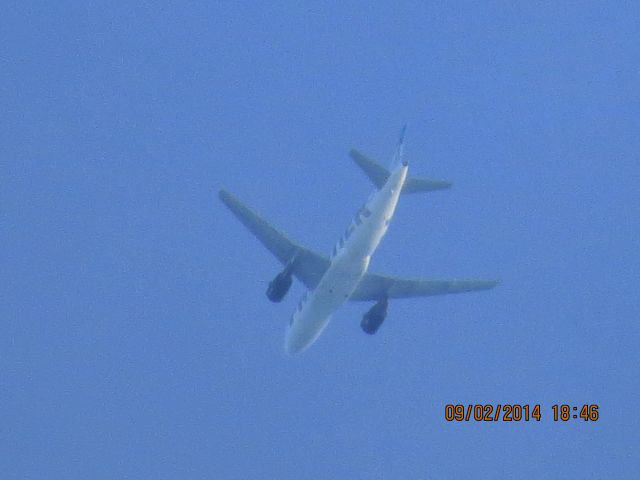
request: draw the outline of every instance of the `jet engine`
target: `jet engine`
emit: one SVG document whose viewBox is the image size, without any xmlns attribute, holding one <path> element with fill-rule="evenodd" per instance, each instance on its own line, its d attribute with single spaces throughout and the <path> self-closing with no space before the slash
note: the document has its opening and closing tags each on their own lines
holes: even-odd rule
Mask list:
<svg viewBox="0 0 640 480">
<path fill-rule="evenodd" d="M 267 297 L 273 302 L 280 302 L 288 292 L 292 284 L 292 273 L 290 268 L 286 268 L 276 276 L 269 284 L 266 293 Z"/>
<path fill-rule="evenodd" d="M 382 324 L 386 317 L 387 313 L 388 301 L 386 298 L 380 300 L 364 315 L 360 325 L 364 332 L 371 335 L 375 334 Z"/>
</svg>

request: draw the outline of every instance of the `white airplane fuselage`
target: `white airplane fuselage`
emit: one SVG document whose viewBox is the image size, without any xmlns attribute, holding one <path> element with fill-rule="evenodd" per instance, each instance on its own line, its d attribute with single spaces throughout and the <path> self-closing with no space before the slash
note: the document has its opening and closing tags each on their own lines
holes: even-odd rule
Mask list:
<svg viewBox="0 0 640 480">
<path fill-rule="evenodd" d="M 329 322 L 333 313 L 349 298 L 368 269 L 370 259 L 386 232 L 394 213 L 407 176 L 408 167 L 405 161 L 392 172 L 384 186 L 373 194 L 364 207 L 360 210 L 332 253 L 330 266 L 314 290 L 308 292 L 304 295 L 292 317 L 285 336 L 285 351 L 290 354 L 301 352 L 310 346 L 320 335 Z"/>
</svg>

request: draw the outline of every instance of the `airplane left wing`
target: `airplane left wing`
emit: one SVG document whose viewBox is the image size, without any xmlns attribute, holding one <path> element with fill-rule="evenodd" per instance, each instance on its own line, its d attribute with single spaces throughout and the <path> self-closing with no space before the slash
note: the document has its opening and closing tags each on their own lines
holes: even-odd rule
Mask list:
<svg viewBox="0 0 640 480">
<path fill-rule="evenodd" d="M 291 263 L 293 275 L 309 289 L 315 288 L 328 268 L 330 263 L 329 259 L 292 241 L 283 233 L 276 229 L 254 211 L 243 204 L 235 197 L 225 190 L 220 190 L 219 195 L 220 199 L 231 211 L 284 266 Z"/>
<path fill-rule="evenodd" d="M 491 289 L 500 282 L 493 280 L 440 280 L 418 279 L 406 279 L 375 274 L 366 273 L 349 300 L 354 301 L 377 301 L 383 299 L 420 297 L 485 290 Z"/>
</svg>

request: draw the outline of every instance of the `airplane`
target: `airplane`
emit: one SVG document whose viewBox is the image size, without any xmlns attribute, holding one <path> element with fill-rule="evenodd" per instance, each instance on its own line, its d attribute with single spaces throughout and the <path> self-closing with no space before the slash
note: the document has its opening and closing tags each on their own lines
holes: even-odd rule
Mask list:
<svg viewBox="0 0 640 480">
<path fill-rule="evenodd" d="M 404 156 L 405 125 L 402 130 L 389 170 L 352 148 L 349 154 L 377 188 L 358 211 L 355 217 L 334 247 L 328 258 L 291 240 L 231 194 L 223 189 L 219 191 L 219 198 L 231 211 L 283 265 L 284 269 L 269 283 L 266 295 L 273 302 L 280 302 L 289 290 L 294 276 L 307 288 L 289 322 L 285 337 L 285 352 L 291 355 L 304 351 L 315 342 L 327 326 L 334 312 L 346 301 L 372 301 L 377 302 L 363 315 L 360 328 L 367 334 L 376 334 L 386 317 L 389 299 L 417 297 L 467 292 L 491 289 L 499 283 L 494 280 L 452 280 L 406 279 L 367 272 L 371 257 L 385 234 L 396 209 L 400 194 L 434 191 L 450 188 L 450 182 L 408 176 L 408 162 Z"/>
</svg>

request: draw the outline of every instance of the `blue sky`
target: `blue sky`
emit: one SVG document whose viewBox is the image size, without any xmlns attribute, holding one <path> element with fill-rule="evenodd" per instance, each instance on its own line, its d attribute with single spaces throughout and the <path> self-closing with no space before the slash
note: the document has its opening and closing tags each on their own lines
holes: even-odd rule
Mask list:
<svg viewBox="0 0 640 480">
<path fill-rule="evenodd" d="M 0 469 L 4 478 L 521 478 L 630 478 L 640 467 L 639 374 L 640 98 L 640 8 L 634 2 L 383 2 L 270 3 L 268 7 L 234 3 L 8 2 L 0 20 L 0 195 L 2 240 L 0 296 Z M 354 146 L 387 163 L 402 123 L 409 122 L 406 151 L 414 174 L 452 180 L 453 190 L 403 198 L 394 221 L 372 263 L 372 270 L 406 276 L 501 278 L 499 289 L 477 294 L 391 302 L 388 319 L 375 337 L 364 336 L 357 325 L 367 305 L 348 305 L 339 311 L 321 339 L 304 355 L 290 359 L 283 352 L 284 327 L 303 289 L 297 283 L 282 304 L 270 304 L 263 291 L 281 267 L 217 200 L 217 190 L 225 186 L 298 241 L 327 253 L 373 187 L 345 155 Z M 443 417 L 445 403 L 540 403 L 544 417 L 540 423 L 446 423 Z M 599 404 L 601 417 L 597 423 L 552 421 L 551 404 Z"/>
</svg>

